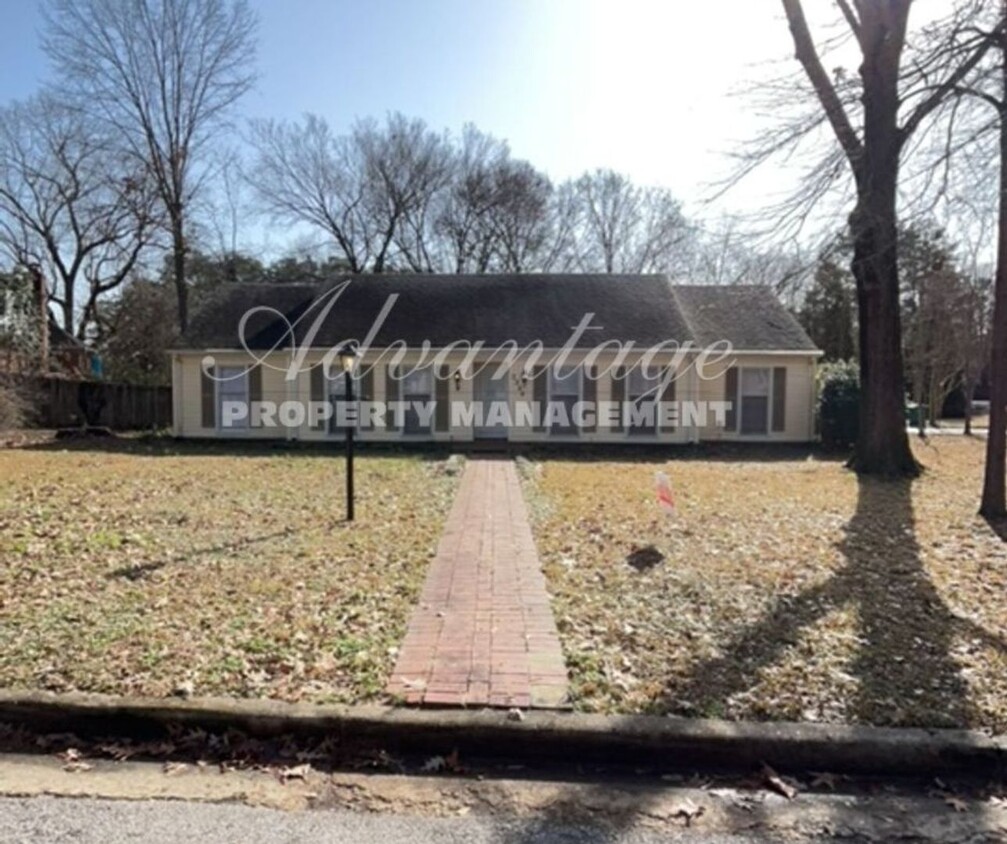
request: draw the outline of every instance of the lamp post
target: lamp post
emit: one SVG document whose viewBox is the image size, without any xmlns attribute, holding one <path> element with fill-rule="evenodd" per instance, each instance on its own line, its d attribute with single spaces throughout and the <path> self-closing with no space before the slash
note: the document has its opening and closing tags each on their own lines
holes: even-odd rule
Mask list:
<svg viewBox="0 0 1007 844">
<path fill-rule="evenodd" d="M 346 521 L 354 521 L 354 485 L 353 466 L 354 424 L 347 418 L 346 435 Z M 346 409 L 348 415 L 351 409 L 354 398 L 353 391 L 353 373 L 358 355 L 354 345 L 347 343 L 339 350 L 339 357 L 344 376 Z"/>
</svg>

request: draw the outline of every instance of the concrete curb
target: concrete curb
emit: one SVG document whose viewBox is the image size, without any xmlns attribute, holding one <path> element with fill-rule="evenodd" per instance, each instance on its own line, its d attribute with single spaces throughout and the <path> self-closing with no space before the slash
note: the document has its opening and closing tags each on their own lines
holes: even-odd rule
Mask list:
<svg viewBox="0 0 1007 844">
<path fill-rule="evenodd" d="M 409 709 L 380 706 L 335 706 L 217 698 L 183 699 L 132 698 L 80 693 L 14 692 L 0 690 L 0 722 L 17 723 L 37 731 L 103 735 L 149 736 L 162 734 L 169 725 L 182 725 L 212 730 L 237 729 L 253 735 L 338 736 L 352 742 L 372 742 L 392 752 L 444 753 L 457 747 L 463 755 L 534 759 L 586 761 L 747 772 L 764 762 L 782 770 L 895 775 L 929 775 L 964 773 L 978 777 L 995 777 L 1007 774 L 1007 735 L 994 738 L 970 730 L 902 729 L 789 723 L 763 723 L 639 716 L 611 716 L 532 710 L 516 721 L 500 710 Z"/>
</svg>

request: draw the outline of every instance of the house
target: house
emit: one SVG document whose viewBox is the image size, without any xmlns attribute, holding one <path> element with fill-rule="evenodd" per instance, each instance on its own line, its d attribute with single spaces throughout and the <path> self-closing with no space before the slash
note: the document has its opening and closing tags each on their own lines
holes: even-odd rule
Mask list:
<svg viewBox="0 0 1007 844">
<path fill-rule="evenodd" d="M 800 442 L 812 440 L 817 348 L 768 287 L 675 284 L 665 275 L 391 275 L 343 277 L 327 281 L 221 285 L 194 314 L 184 340 L 172 353 L 174 433 L 181 437 L 235 437 L 319 441 L 343 438 L 351 423 L 360 439 L 386 442 L 495 440 L 517 442 L 689 443 L 716 440 Z M 338 352 L 352 342 L 359 350 L 351 382 L 355 403 L 349 404 Z"/>
</svg>

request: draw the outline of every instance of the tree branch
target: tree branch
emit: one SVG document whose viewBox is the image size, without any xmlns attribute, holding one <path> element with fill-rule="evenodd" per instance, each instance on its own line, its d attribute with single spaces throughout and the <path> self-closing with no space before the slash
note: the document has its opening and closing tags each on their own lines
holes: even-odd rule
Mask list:
<svg viewBox="0 0 1007 844">
<path fill-rule="evenodd" d="M 823 67 L 811 36 L 800 0 L 782 0 L 783 5 L 795 46 L 795 56 L 804 68 L 835 134 L 855 174 L 859 171 L 863 153 L 862 143 L 853 127 L 831 80 Z"/>
</svg>

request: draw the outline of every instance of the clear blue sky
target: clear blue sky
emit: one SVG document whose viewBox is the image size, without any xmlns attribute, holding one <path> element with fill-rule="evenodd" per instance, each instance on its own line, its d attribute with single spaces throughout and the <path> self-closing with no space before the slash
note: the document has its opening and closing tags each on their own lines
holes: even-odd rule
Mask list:
<svg viewBox="0 0 1007 844">
<path fill-rule="evenodd" d="M 560 179 L 600 165 L 624 171 L 641 183 L 667 185 L 691 205 L 704 193 L 704 184 L 725 172 L 721 153 L 752 129 L 742 101 L 727 94 L 757 72 L 756 63 L 787 57 L 790 41 L 776 0 L 411 0 L 254 0 L 260 19 L 259 86 L 241 105 L 246 116 L 296 118 L 308 110 L 325 116 L 338 130 L 357 117 L 396 110 L 425 119 L 432 127 L 457 131 L 467 121 L 510 141 L 513 151 Z M 40 15 L 33 0 L 0 0 L 0 103 L 32 93 L 48 72 L 38 42 Z M 772 181 L 772 175 L 728 201 L 726 207 L 747 203 Z"/>
</svg>

